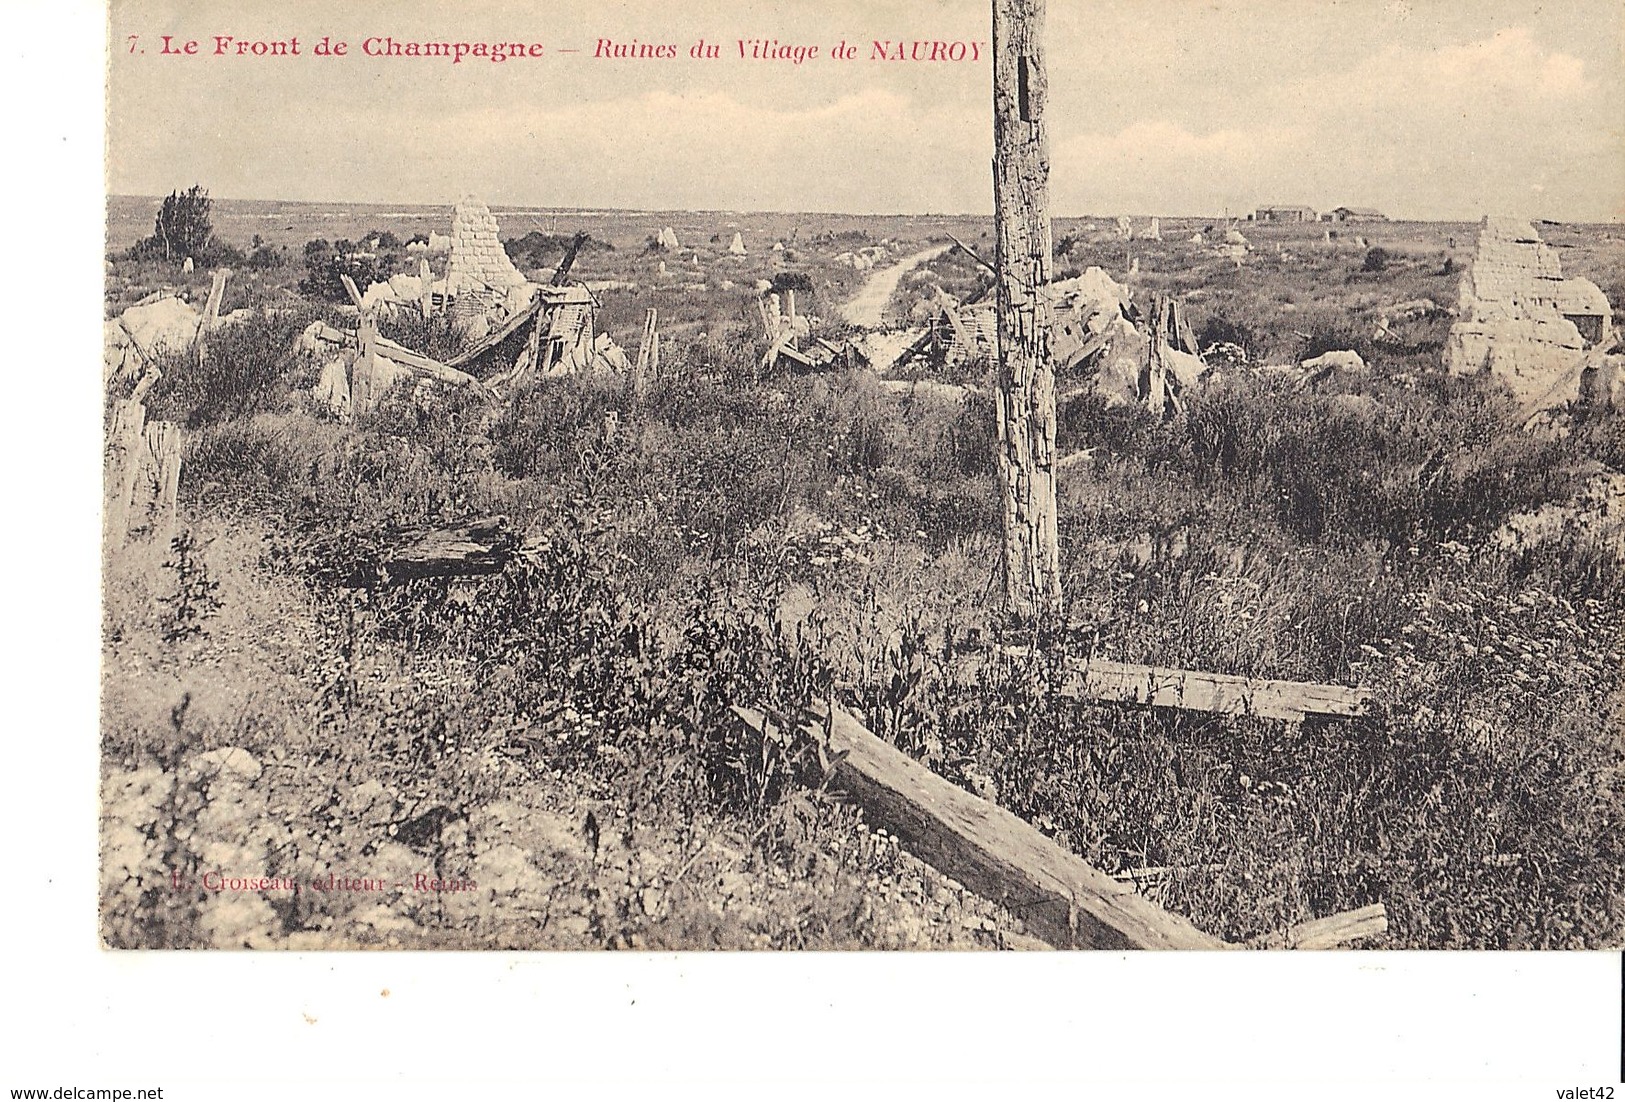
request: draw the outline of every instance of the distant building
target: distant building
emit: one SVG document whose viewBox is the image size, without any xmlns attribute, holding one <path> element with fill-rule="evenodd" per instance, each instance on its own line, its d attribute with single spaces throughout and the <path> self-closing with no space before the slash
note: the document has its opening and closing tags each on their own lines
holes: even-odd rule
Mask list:
<svg viewBox="0 0 1625 1102">
<path fill-rule="evenodd" d="M 1378 210 L 1371 208 L 1345 207 L 1336 208 L 1326 214 L 1326 220 L 1341 222 L 1388 221 L 1387 217 Z"/>
<path fill-rule="evenodd" d="M 1259 222 L 1313 222 L 1317 220 L 1317 211 L 1305 206 L 1272 206 L 1257 209 L 1253 220 Z"/>
</svg>

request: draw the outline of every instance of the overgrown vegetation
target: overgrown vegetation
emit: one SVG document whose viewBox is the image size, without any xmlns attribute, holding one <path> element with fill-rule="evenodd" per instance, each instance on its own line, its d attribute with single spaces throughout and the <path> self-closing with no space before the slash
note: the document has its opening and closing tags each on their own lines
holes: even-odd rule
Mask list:
<svg viewBox="0 0 1625 1102">
<path fill-rule="evenodd" d="M 719 304 L 667 346 L 662 376 L 639 398 L 620 379 L 546 378 L 497 405 L 464 391 L 395 395 L 354 424 L 337 424 L 307 398 L 317 367 L 292 350 L 307 312 L 223 329 L 199 364 L 176 364 L 150 398 L 154 413 L 189 426 L 181 494 L 192 531 L 167 549 L 135 544 L 110 558 L 107 610 L 103 929 L 113 945 L 878 946 L 1001 945 L 1020 925 L 913 861 L 827 792 L 816 746 L 780 731 L 762 740 L 732 721 L 733 703 L 784 713 L 832 696 L 941 775 L 999 802 L 1109 873 L 1140 870 L 1139 887 L 1216 935 L 1238 940 L 1376 900 L 1390 908 L 1392 947 L 1541 947 L 1617 945 L 1625 928 L 1625 808 L 1619 729 L 1622 605 L 1617 558 L 1585 542 L 1512 553 L 1490 537 L 1513 514 L 1569 498 L 1587 462 L 1620 460 L 1618 421 L 1576 422 L 1562 438 L 1509 432 L 1512 401 L 1481 383 L 1418 370 L 1439 319 L 1363 344 L 1367 309 L 1330 305 L 1256 318 L 1239 304 L 1199 299 L 1201 343 L 1233 342 L 1254 358 L 1357 346 L 1372 371 L 1310 391 L 1238 370 L 1199 391 L 1168 421 L 1078 398 L 1061 411 L 1061 451 L 1092 454 L 1062 477 L 1063 567 L 1072 619 L 1057 652 L 1031 661 L 993 655 L 998 518 L 990 402 L 890 397 L 867 374 L 761 380 L 751 313 Z M 1315 727 L 1085 705 L 1058 695 L 1059 661 L 1082 654 L 1239 674 L 1369 685 L 1382 705 L 1368 720 Z M 494 512 L 510 516 L 528 548 L 500 575 L 371 585 L 380 551 L 419 529 Z M 381 890 L 229 892 L 207 888 L 205 872 L 310 882 L 334 874 L 385 882 Z M 1420 269 L 1393 256 L 1366 276 L 1409 299 Z M 454 329 L 402 319 L 396 339 L 437 354 Z M 1352 255 L 1325 279 L 1341 287 L 1365 262 Z M 948 257 L 937 271 L 975 280 L 974 263 Z M 418 891 L 417 875 L 478 889 Z"/>
</svg>

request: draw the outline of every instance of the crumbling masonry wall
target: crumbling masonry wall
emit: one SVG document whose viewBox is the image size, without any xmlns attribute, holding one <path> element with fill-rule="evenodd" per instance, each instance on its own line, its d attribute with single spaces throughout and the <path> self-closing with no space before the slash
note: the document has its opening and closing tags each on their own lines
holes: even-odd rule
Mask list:
<svg viewBox="0 0 1625 1102">
<path fill-rule="evenodd" d="M 465 198 L 454 207 L 451 241 L 445 289 L 448 296 L 455 298 L 462 295 L 495 292 L 494 301 L 501 301 L 510 289 L 525 284 L 525 278 L 509 259 L 499 239 L 497 221 L 484 203 L 472 198 Z"/>
<path fill-rule="evenodd" d="M 1505 382 L 1520 400 L 1539 398 L 1566 376 L 1577 373 L 1586 357 L 1586 340 L 1559 306 L 1581 297 L 1594 300 L 1603 297 L 1588 280 L 1563 280 L 1559 258 L 1528 223 L 1514 219 L 1487 217 L 1482 221 L 1475 259 L 1461 285 L 1460 320 L 1452 328 L 1445 350 L 1445 367 L 1454 374 L 1488 373 Z M 1608 319 L 1600 327 L 1606 332 Z"/>
</svg>

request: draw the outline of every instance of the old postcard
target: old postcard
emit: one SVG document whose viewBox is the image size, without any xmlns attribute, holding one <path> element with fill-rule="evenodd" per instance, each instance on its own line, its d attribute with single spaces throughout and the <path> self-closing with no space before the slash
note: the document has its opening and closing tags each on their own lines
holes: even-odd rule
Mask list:
<svg viewBox="0 0 1625 1102">
<path fill-rule="evenodd" d="M 99 927 L 109 949 L 1598 949 L 1624 946 L 1625 370 L 1613 308 L 1625 302 L 1625 84 L 1618 3 L 1045 2 L 365 5 L 117 0 L 108 13 Z"/>
</svg>

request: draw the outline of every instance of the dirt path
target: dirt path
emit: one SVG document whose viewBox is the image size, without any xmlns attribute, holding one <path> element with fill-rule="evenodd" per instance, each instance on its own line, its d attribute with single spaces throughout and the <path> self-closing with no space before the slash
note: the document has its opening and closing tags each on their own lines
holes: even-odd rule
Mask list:
<svg viewBox="0 0 1625 1102">
<path fill-rule="evenodd" d="M 852 324 L 868 328 L 876 328 L 882 325 L 884 308 L 904 275 L 917 266 L 944 254 L 954 247 L 950 244 L 932 247 L 907 257 L 893 265 L 874 271 L 857 294 L 841 307 L 843 315 Z"/>
</svg>

